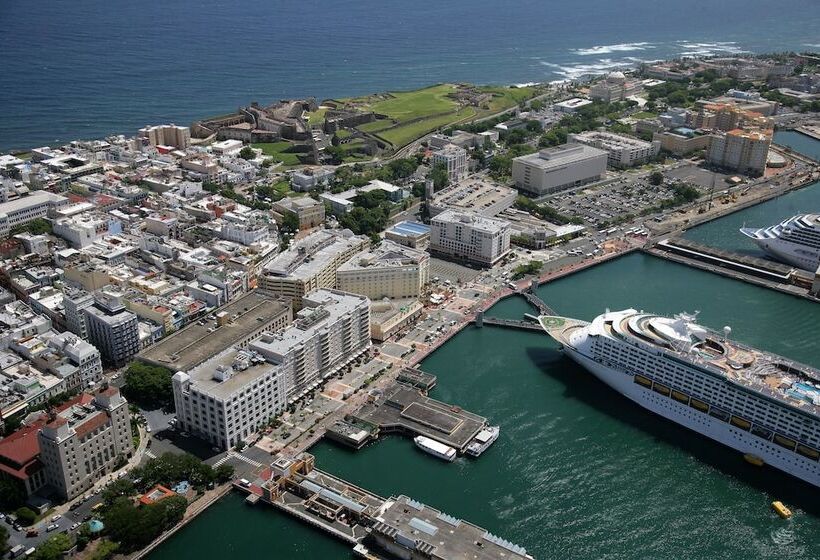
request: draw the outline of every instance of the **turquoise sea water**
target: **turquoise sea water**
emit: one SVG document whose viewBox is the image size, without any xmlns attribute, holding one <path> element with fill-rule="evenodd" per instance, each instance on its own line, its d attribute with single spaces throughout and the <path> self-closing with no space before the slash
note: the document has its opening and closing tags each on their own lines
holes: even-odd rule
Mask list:
<svg viewBox="0 0 820 560">
<path fill-rule="evenodd" d="M 143 0 L 25 1 L 0 0 L 0 151 L 120 133 L 133 134 L 145 124 L 173 121 L 185 125 L 196 119 L 233 110 L 254 100 L 264 103 L 283 98 L 307 96 L 322 98 L 417 87 L 435 82 L 514 83 L 554 80 L 625 67 L 643 61 L 687 55 L 817 49 L 820 13 L 814 0 L 784 0 L 775 4 L 766 0 L 624 0 L 616 3 L 609 0 L 516 0 L 504 3 L 493 0 L 406 1 L 398 0 L 241 0 L 233 2 L 214 0 Z"/>
</svg>

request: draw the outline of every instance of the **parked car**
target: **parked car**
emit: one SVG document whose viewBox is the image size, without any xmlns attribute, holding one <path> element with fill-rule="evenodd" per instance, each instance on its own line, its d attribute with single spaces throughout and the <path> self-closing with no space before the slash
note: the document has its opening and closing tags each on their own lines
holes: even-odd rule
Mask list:
<svg viewBox="0 0 820 560">
<path fill-rule="evenodd" d="M 61 514 L 57 514 L 53 516 L 52 515 L 51 520 L 53 522 L 57 522 L 62 516 Z"/>
<path fill-rule="evenodd" d="M 51 532 L 55 530 L 59 529 L 59 525 L 55 523 L 53 523 L 47 526 L 47 532 Z"/>
</svg>

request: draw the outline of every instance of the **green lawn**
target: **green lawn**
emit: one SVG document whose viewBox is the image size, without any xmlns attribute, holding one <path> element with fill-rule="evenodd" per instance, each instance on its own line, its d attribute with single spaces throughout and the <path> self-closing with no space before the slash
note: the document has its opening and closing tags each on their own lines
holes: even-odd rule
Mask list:
<svg viewBox="0 0 820 560">
<path fill-rule="evenodd" d="M 479 89 L 493 94 L 493 98 L 489 104 L 489 112 L 492 113 L 498 112 L 508 108 L 513 107 L 522 101 L 526 100 L 534 96 L 536 91 L 534 87 L 522 87 L 518 88 L 499 86 L 486 86 Z"/>
<path fill-rule="evenodd" d="M 638 119 L 643 119 L 654 118 L 658 116 L 657 113 L 655 113 L 648 111 L 642 111 L 631 115 L 631 118 Z"/>
<path fill-rule="evenodd" d="M 436 129 L 474 117 L 476 113 L 475 109 L 471 107 L 466 107 L 458 112 L 432 117 L 404 125 L 402 125 L 380 132 L 378 136 L 389 142 L 396 148 L 403 146 Z"/>
<path fill-rule="evenodd" d="M 338 129 L 335 134 L 339 139 L 343 139 L 348 137 L 352 134 L 350 131 L 343 129 Z"/>
<path fill-rule="evenodd" d="M 394 121 L 387 119 L 383 119 L 367 123 L 361 125 L 356 128 L 364 132 L 372 133 L 380 131 L 395 125 L 396 124 Z"/>
<path fill-rule="evenodd" d="M 315 111 L 308 114 L 308 125 L 321 124 L 324 122 L 325 115 L 327 111 L 327 108 L 320 108 Z"/>
<path fill-rule="evenodd" d="M 265 155 L 269 156 L 275 161 L 280 162 L 286 165 L 299 165 L 300 161 L 295 153 L 289 153 L 285 151 L 292 146 L 289 142 L 283 142 L 267 143 L 256 143 L 252 145 L 255 148 L 261 149 Z"/>
<path fill-rule="evenodd" d="M 438 113 L 455 110 L 459 105 L 447 95 L 456 91 L 456 86 L 449 84 L 443 84 L 418 90 L 406 92 L 390 92 L 391 98 L 383 100 L 370 104 L 370 108 L 377 113 L 386 115 L 395 120 L 404 121 Z"/>
</svg>

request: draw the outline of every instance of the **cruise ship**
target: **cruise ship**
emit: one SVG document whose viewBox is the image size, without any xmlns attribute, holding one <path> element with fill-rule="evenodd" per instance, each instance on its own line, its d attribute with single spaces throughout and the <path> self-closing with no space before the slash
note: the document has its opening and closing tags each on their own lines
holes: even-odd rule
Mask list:
<svg viewBox="0 0 820 560">
<path fill-rule="evenodd" d="M 820 265 L 820 214 L 804 214 L 791 217 L 778 224 L 764 228 L 740 228 L 741 233 L 752 239 L 758 246 L 773 258 L 812 272 L 816 271 Z"/>
<path fill-rule="evenodd" d="M 820 371 L 773 354 L 729 340 L 731 329 L 726 326 L 721 334 L 697 324 L 695 315 L 681 314 L 671 318 L 628 309 L 604 313 L 590 322 L 555 316 L 540 316 L 539 322 L 543 329 L 560 344 L 567 355 L 612 388 L 647 409 L 732 448 L 760 464 L 765 463 L 820 488 Z"/>
</svg>

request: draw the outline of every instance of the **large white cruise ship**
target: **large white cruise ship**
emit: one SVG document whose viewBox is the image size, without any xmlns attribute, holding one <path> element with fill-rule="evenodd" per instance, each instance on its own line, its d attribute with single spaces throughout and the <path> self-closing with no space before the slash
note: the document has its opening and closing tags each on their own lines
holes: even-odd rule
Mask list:
<svg viewBox="0 0 820 560">
<path fill-rule="evenodd" d="M 804 214 L 791 217 L 778 224 L 764 228 L 740 228 L 741 233 L 752 239 L 756 244 L 773 258 L 812 272 L 816 271 L 820 265 L 820 214 Z"/>
<path fill-rule="evenodd" d="M 694 315 L 682 314 L 669 318 L 628 309 L 623 311 L 607 312 L 588 322 L 556 316 L 539 316 L 541 327 L 561 345 L 566 354 L 612 388 L 649 410 L 737 450 L 753 463 L 766 463 L 820 488 L 820 371 L 730 340 L 728 326 L 722 335 L 696 324 Z"/>
</svg>

